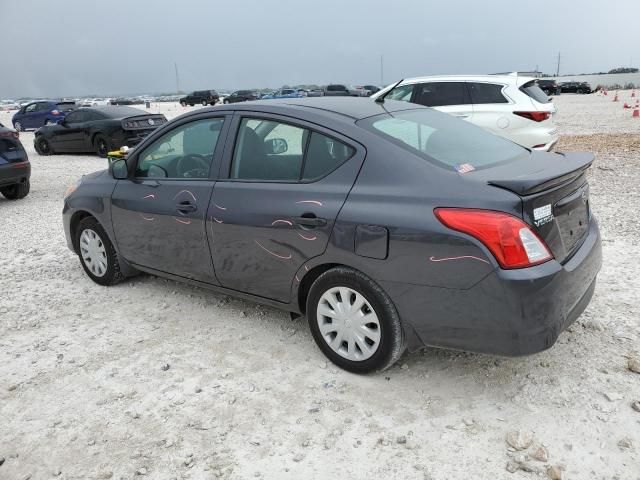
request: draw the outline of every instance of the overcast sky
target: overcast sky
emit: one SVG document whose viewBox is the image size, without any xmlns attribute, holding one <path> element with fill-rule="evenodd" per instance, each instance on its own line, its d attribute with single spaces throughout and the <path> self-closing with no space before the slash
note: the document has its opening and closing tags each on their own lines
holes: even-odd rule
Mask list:
<svg viewBox="0 0 640 480">
<path fill-rule="evenodd" d="M 562 51 L 561 73 L 606 71 L 617 66 L 640 65 L 640 0 L 594 0 L 518 2 L 511 0 L 449 0 L 445 1 L 405 0 L 395 2 L 323 0 L 262 1 L 148 0 L 0 0 L 0 38 L 2 49 L 0 76 L 0 98 L 70 96 L 76 95 L 175 92 L 174 61 L 178 66 L 181 90 L 277 87 L 288 84 L 343 82 L 352 84 L 387 83 L 404 77 L 435 74 L 482 73 L 540 69 L 545 72 L 555 72 L 558 50 Z M 380 73 L 380 55 L 384 57 L 384 78 Z"/>
</svg>

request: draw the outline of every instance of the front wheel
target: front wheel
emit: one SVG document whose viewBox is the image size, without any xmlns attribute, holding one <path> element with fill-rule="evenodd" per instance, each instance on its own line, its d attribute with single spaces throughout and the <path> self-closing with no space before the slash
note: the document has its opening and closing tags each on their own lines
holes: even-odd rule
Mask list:
<svg viewBox="0 0 640 480">
<path fill-rule="evenodd" d="M 27 180 L 26 182 L 18 184 L 11 185 L 6 187 L 0 188 L 0 192 L 3 196 L 9 200 L 16 200 L 25 198 L 28 194 L 30 190 L 30 182 Z"/>
<path fill-rule="evenodd" d="M 19 122 L 15 122 L 13 125 L 15 130 L 18 132 L 19 132 L 23 131 L 23 127 L 21 123 Z"/>
<path fill-rule="evenodd" d="M 360 272 L 344 267 L 338 267 L 329 270 L 319 276 L 310 288 L 306 307 L 308 320 L 312 334 L 318 346 L 333 363 L 346 370 L 356 373 L 363 373 L 386 369 L 398 360 L 406 348 L 406 340 L 399 316 L 390 298 L 377 284 Z"/>
<path fill-rule="evenodd" d="M 125 278 L 121 272 L 117 253 L 114 247 L 105 231 L 98 221 L 93 217 L 87 217 L 80 221 L 75 233 L 75 239 L 77 248 L 77 252 L 84 270 L 89 277 L 98 284 L 106 286 L 116 284 Z"/>
</svg>

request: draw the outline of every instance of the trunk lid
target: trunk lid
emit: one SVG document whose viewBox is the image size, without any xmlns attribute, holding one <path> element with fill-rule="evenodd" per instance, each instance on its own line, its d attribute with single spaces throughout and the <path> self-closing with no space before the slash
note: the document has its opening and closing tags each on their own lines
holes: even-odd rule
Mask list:
<svg viewBox="0 0 640 480">
<path fill-rule="evenodd" d="M 586 177 L 586 172 L 595 159 L 592 153 L 562 153 L 532 152 L 530 157 L 483 171 L 483 176 L 489 185 L 508 190 L 521 197 L 523 210 L 523 218 L 547 245 L 558 262 L 564 262 L 579 248 L 588 231 L 591 218 L 589 203 L 589 187 Z"/>
</svg>

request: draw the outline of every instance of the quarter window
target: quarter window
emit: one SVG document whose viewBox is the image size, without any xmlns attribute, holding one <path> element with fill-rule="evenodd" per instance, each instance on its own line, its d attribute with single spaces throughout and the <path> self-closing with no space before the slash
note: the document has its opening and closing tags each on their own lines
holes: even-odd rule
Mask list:
<svg viewBox="0 0 640 480">
<path fill-rule="evenodd" d="M 472 104 L 488 104 L 509 103 L 502 93 L 503 85 L 486 83 L 468 83 Z"/>
<path fill-rule="evenodd" d="M 274 121 L 245 118 L 241 122 L 235 146 L 230 178 L 244 180 L 299 182 L 316 180 L 328 174 L 351 157 L 355 151 L 352 147 L 327 136 L 291 124 Z"/>
<path fill-rule="evenodd" d="M 431 107 L 457 105 L 464 105 L 470 103 L 464 82 L 431 82 L 417 85 L 416 97 L 414 101 L 419 104 Z"/>
<path fill-rule="evenodd" d="M 175 179 L 204 179 L 208 178 L 216 147 L 224 121 L 224 118 L 212 118 L 191 122 L 177 127 L 159 138 L 143 151 L 139 157 L 136 173 L 136 177 L 170 178 Z"/>
<path fill-rule="evenodd" d="M 410 101 L 414 90 L 414 84 L 404 85 L 395 88 L 388 93 L 385 97 L 385 99 L 394 100 L 406 101 Z"/>
</svg>

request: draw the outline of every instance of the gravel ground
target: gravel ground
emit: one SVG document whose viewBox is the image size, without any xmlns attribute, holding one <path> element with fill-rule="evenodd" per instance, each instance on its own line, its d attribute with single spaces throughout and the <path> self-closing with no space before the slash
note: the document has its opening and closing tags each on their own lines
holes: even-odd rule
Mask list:
<svg viewBox="0 0 640 480">
<path fill-rule="evenodd" d="M 599 158 L 590 173 L 592 207 L 600 220 L 603 236 L 604 262 L 595 296 L 585 313 L 549 351 L 525 358 L 513 359 L 432 349 L 405 356 L 398 364 L 382 374 L 355 376 L 329 365 L 313 342 L 304 319 L 292 321 L 286 313 L 150 276 L 140 276 L 112 288 L 99 287 L 85 276 L 76 257 L 66 248 L 60 218 L 63 191 L 81 174 L 105 167 L 105 160 L 83 155 L 38 156 L 33 150 L 31 132 L 20 135 L 33 163 L 32 193 L 19 203 L 0 200 L 0 269 L 2 276 L 0 303 L 0 479 L 178 479 L 299 479 L 303 478 L 502 479 L 550 478 L 639 480 L 640 476 L 640 413 L 631 404 L 640 400 L 640 375 L 628 369 L 629 358 L 640 353 L 640 252 L 638 245 L 640 118 L 633 123 L 619 114 L 623 108 L 606 97 L 564 95 L 556 99 L 561 139 L 559 150 L 594 150 Z M 184 110 L 175 105 L 162 105 L 169 118 Z M 10 115 L 0 112 L 0 122 L 8 122 Z"/>
</svg>

